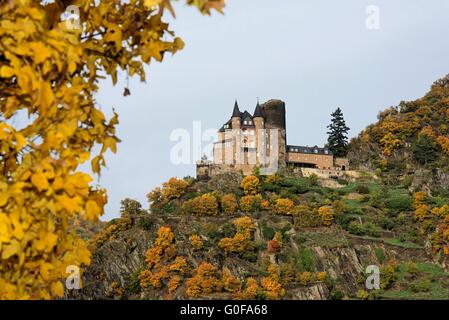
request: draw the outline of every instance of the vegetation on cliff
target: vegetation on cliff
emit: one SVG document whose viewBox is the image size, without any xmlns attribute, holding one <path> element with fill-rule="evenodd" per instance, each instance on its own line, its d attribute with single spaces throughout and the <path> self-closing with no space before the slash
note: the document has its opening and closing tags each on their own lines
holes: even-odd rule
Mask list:
<svg viewBox="0 0 449 320">
<path fill-rule="evenodd" d="M 421 265 L 443 271 L 429 261 L 439 256 L 444 260 L 446 243 L 439 237 L 429 239 L 423 229 L 427 218 L 440 215 L 447 216 L 449 199 L 409 192 L 404 186 L 388 186 L 372 174 L 364 173 L 359 179 L 339 178 L 340 188 L 323 187 L 315 176 L 305 178 L 289 172 L 272 176 L 242 176 L 231 174 L 215 177 L 208 181 L 198 181 L 189 177 L 182 179 L 173 178 L 149 194 L 150 206 L 146 211 L 136 201 L 128 200 L 123 202 L 122 216 L 92 238 L 91 246 L 99 253 L 118 241 L 129 242 L 137 229 L 150 237 L 145 253 L 141 254 L 142 265 L 117 290 L 118 280 L 112 289 L 110 283 L 105 289 L 110 297 L 135 298 L 192 298 L 273 299 L 307 297 L 309 290 L 324 290 L 318 298 L 386 298 L 404 295 L 433 297 L 432 276 L 424 272 L 409 272 L 405 266 Z M 384 285 L 380 290 L 364 292 L 364 270 L 360 266 L 361 261 L 382 267 Z M 370 255 L 356 258 L 350 262 L 341 257 L 342 263 L 349 264 L 346 268 L 328 261 L 332 257 L 323 257 L 321 250 L 334 250 L 325 255 L 356 253 L 363 242 Z M 436 291 L 440 296 L 445 293 L 447 283 L 443 281 Z M 411 276 L 416 284 L 412 289 L 404 284 Z M 432 243 L 433 251 L 426 253 L 425 243 Z M 192 207 L 192 199 L 197 210 L 185 210 Z"/>
<path fill-rule="evenodd" d="M 449 115 L 449 77 L 436 81 L 426 96 L 413 102 L 402 102 L 399 106 L 380 113 L 378 122 L 370 126 L 349 144 L 349 155 L 352 167 L 360 169 L 356 178 L 350 174 L 334 178 L 331 184 L 315 176 L 304 177 L 287 169 L 270 176 L 259 175 L 258 169 L 248 176 L 232 173 L 215 176 L 206 181 L 190 178 L 172 178 L 148 194 L 149 208 L 144 210 L 138 202 L 128 199 L 123 201 L 121 218 L 114 220 L 91 239 L 95 259 L 133 259 L 132 267 L 115 268 L 114 263 L 94 266 L 87 271 L 88 279 L 105 278 L 100 289 L 95 289 L 95 297 L 152 299 L 156 298 L 309 299 L 341 299 L 346 298 L 367 299 L 416 298 L 441 299 L 449 297 L 449 284 L 447 270 L 449 251 L 449 184 L 444 184 L 445 174 L 449 175 L 448 131 L 447 122 Z M 365 267 L 376 264 L 381 269 L 381 288 L 367 292 L 365 286 Z M 430 171 L 432 179 L 423 178 Z M 121 255 L 114 254 L 118 247 Z"/>
</svg>

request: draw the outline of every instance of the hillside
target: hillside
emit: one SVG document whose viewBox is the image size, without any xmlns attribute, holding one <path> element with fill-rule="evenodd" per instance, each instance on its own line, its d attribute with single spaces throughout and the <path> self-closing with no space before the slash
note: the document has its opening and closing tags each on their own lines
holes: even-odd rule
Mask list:
<svg viewBox="0 0 449 320">
<path fill-rule="evenodd" d="M 377 122 L 369 126 L 360 133 L 358 137 L 352 140 L 350 144 L 350 151 L 348 156 L 353 167 L 372 170 L 388 184 L 405 184 L 411 186 L 415 189 L 424 189 L 445 195 L 449 195 L 449 75 L 433 83 L 430 90 L 421 98 L 414 101 L 403 101 L 396 106 L 379 113 Z"/>
<path fill-rule="evenodd" d="M 129 199 L 123 202 L 122 217 L 111 222 L 92 239 L 91 247 L 94 252 L 91 266 L 86 270 L 84 288 L 69 298 L 164 299 L 315 299 L 371 298 L 447 299 L 449 295 L 449 277 L 446 258 L 430 248 L 430 241 L 420 233 L 413 207 L 413 198 L 405 188 L 386 186 L 367 173 L 356 181 L 340 179 L 338 188 L 322 187 L 317 179 L 284 173 L 275 176 L 243 178 L 235 173 L 216 177 L 208 181 L 197 181 L 193 179 L 172 179 L 149 194 L 152 209 L 144 210 L 139 203 Z M 378 265 L 381 270 L 381 289 L 367 292 L 364 287 L 364 270 L 369 265 Z M 431 198 L 434 203 L 440 205 L 449 199 Z"/>
<path fill-rule="evenodd" d="M 348 157 L 352 168 L 358 170 L 357 178 L 346 176 L 336 179 L 319 180 L 316 176 L 304 177 L 286 170 L 271 176 L 260 176 L 257 171 L 252 175 L 244 177 L 236 173 L 216 176 L 206 181 L 187 177 L 183 179 L 172 178 L 148 194 L 149 209 L 144 209 L 140 203 L 126 198 L 122 203 L 121 218 L 111 221 L 98 232 L 87 232 L 93 254 L 92 265 L 85 270 L 84 289 L 69 294 L 68 298 L 161 299 L 449 299 L 449 76 L 435 82 L 425 96 L 415 101 L 403 102 L 380 113 L 377 122 L 369 126 L 350 142 Z M 379 266 L 381 273 L 380 289 L 367 292 L 365 286 L 365 268 L 370 265 Z"/>
</svg>

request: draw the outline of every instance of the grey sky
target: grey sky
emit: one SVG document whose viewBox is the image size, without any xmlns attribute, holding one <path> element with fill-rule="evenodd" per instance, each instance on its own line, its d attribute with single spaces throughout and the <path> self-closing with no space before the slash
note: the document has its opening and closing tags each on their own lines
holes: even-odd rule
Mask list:
<svg viewBox="0 0 449 320">
<path fill-rule="evenodd" d="M 117 87 L 112 87 L 109 81 L 103 84 L 97 101 L 107 109 L 114 105 L 120 116 L 118 135 L 122 139 L 116 155 L 107 156 L 107 167 L 98 183 L 108 189 L 109 199 L 104 220 L 119 216 L 120 199 L 128 197 L 140 200 L 145 207 L 149 206 L 144 195 L 171 176 L 195 175 L 195 165 L 175 165 L 170 162 L 170 149 L 175 143 L 168 139 L 173 129 L 182 128 L 192 131 L 192 121 L 201 119 L 203 129 L 220 127 L 230 116 L 235 97 L 242 109 L 254 110 L 257 96 L 263 102 L 271 98 L 283 99 L 286 103 L 288 144 L 323 145 L 326 139 L 326 126 L 329 121 L 329 114 L 338 106 L 342 107 L 352 137 L 374 120 L 378 112 L 403 100 L 411 100 L 421 96 L 426 92 L 433 81 L 449 72 L 449 0 L 370 0 L 315 1 L 283 0 L 228 0 L 224 16 L 215 13 L 212 17 L 202 17 L 195 9 L 177 4 L 177 18 L 172 24 L 172 29 L 187 42 L 185 49 L 174 56 L 168 56 L 162 64 L 152 64 L 148 69 L 147 83 L 139 83 L 137 78 L 130 81 L 131 96 L 124 98 L 122 94 L 126 81 L 122 78 Z M 367 5 L 377 5 L 380 10 L 380 30 L 368 30 L 365 26 Z"/>
</svg>

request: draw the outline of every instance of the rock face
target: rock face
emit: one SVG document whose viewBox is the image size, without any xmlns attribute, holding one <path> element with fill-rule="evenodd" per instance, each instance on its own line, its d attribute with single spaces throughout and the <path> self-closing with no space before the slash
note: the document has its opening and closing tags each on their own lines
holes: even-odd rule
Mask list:
<svg viewBox="0 0 449 320">
<path fill-rule="evenodd" d="M 430 170 L 422 169 L 417 169 L 414 174 L 414 178 L 412 184 L 412 188 L 416 190 L 424 189 L 430 192 L 436 190 L 442 191 L 443 190 L 449 190 L 449 172 L 439 169 Z"/>
<path fill-rule="evenodd" d="M 241 279 L 249 275 L 256 277 L 261 276 L 262 266 L 266 260 L 278 263 L 307 253 L 311 262 L 309 267 L 317 271 L 325 271 L 333 283 L 322 282 L 305 285 L 293 284 L 285 285 L 286 294 L 284 298 L 310 300 L 330 299 L 333 291 L 337 290 L 352 296 L 359 289 L 364 270 L 369 265 L 380 265 L 376 251 L 382 251 L 386 259 L 394 258 L 403 261 L 423 261 L 428 258 L 424 249 L 403 249 L 372 241 L 349 237 L 337 227 L 308 230 L 296 229 L 292 227 L 291 218 L 275 216 L 253 216 L 256 226 L 254 238 L 256 248 L 253 256 L 244 258 L 232 255 L 227 256 L 218 248 L 217 241 L 222 237 L 232 232 L 228 230 L 231 226 L 230 222 L 234 217 L 206 217 L 145 215 L 132 219 L 133 223 L 125 230 L 118 232 L 96 249 L 93 255 L 91 265 L 83 273 L 83 289 L 68 292 L 66 299 L 105 299 L 118 298 L 117 288 L 121 288 L 120 298 L 133 299 L 165 299 L 164 295 L 156 290 L 150 294 L 144 294 L 135 289 L 138 284 L 138 275 L 145 265 L 145 251 L 154 245 L 156 231 L 161 226 L 169 225 L 174 232 L 177 251 L 178 255 L 186 257 L 191 270 L 205 260 L 221 270 L 227 268 L 234 275 Z M 264 237 L 267 226 L 281 225 L 290 240 L 284 243 L 281 255 L 267 253 Z M 194 233 L 202 234 L 208 245 L 206 249 L 197 251 L 192 250 L 188 236 Z M 202 299 L 228 299 L 232 297 L 223 293 L 210 296 L 203 296 Z M 173 295 L 173 299 L 188 299 L 183 290 L 179 290 Z M 146 221 L 147 230 L 140 227 L 142 218 Z"/>
</svg>

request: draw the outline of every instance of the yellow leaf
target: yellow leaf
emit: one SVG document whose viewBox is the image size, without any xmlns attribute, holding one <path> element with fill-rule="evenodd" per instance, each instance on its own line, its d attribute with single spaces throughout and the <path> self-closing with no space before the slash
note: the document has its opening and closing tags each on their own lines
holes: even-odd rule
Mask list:
<svg viewBox="0 0 449 320">
<path fill-rule="evenodd" d="M 70 61 L 68 65 L 68 69 L 69 73 L 72 73 L 76 71 L 77 66 L 75 62 L 71 61 Z"/>
<path fill-rule="evenodd" d="M 109 137 L 105 139 L 103 146 L 103 152 L 107 150 L 108 148 L 114 153 L 116 153 L 117 149 L 116 145 L 117 143 L 117 142 L 113 137 Z"/>
<path fill-rule="evenodd" d="M 118 50 L 120 50 L 122 47 L 122 43 L 121 45 L 122 39 L 122 32 L 118 26 L 114 25 L 110 24 L 112 25 L 108 25 L 108 30 L 105 36 L 104 35 L 104 40 L 107 42 L 114 42 L 117 49 Z"/>
<path fill-rule="evenodd" d="M 18 255 L 21 251 L 21 247 L 19 242 L 17 240 L 13 239 L 9 244 L 5 244 L 2 250 L 2 259 L 8 259 L 12 256 L 14 255 Z"/>
<path fill-rule="evenodd" d="M 46 109 L 52 105 L 54 101 L 54 95 L 51 86 L 48 82 L 41 82 L 41 85 L 39 93 L 40 93 L 40 98 L 39 102 L 42 104 L 42 108 L 45 109 Z"/>
<path fill-rule="evenodd" d="M 8 66 L 2 66 L 0 69 L 0 77 L 5 78 L 9 78 L 13 76 L 15 74 L 14 69 Z"/>
<path fill-rule="evenodd" d="M 62 195 L 57 197 L 58 198 L 58 202 L 61 204 L 64 209 L 66 209 L 69 214 L 73 214 L 80 211 L 81 209 L 80 205 L 81 199 L 77 196 L 73 197 L 69 197 L 65 194 Z"/>
<path fill-rule="evenodd" d="M 160 4 L 163 0 L 145 0 L 144 3 L 146 7 L 151 8 Z"/>
<path fill-rule="evenodd" d="M 2 207 L 7 204 L 8 198 L 9 200 L 9 195 L 6 193 L 5 192 L 1 192 L 0 195 L 0 207 Z"/>
<path fill-rule="evenodd" d="M 41 20 L 43 17 L 43 13 L 38 9 L 34 7 L 29 7 L 25 9 L 27 13 L 32 19 L 37 20 Z"/>
<path fill-rule="evenodd" d="M 56 177 L 53 182 L 52 186 L 55 191 L 57 191 L 63 188 L 64 186 L 64 182 L 62 178 L 60 177 Z"/>
<path fill-rule="evenodd" d="M 62 297 L 64 294 L 64 288 L 61 282 L 59 281 L 57 282 L 53 282 L 51 285 L 51 292 L 53 296 Z"/>
<path fill-rule="evenodd" d="M 33 53 L 34 53 L 33 57 L 36 64 L 39 64 L 51 57 L 51 50 L 43 44 L 40 42 L 34 42 L 29 45 L 29 46 Z"/>
<path fill-rule="evenodd" d="M 86 218 L 93 221 L 97 219 L 101 213 L 101 209 L 94 200 L 88 200 L 86 204 Z"/>
<path fill-rule="evenodd" d="M 31 176 L 31 181 L 34 186 L 40 191 L 42 191 L 48 189 L 49 185 L 48 181 L 46 177 L 43 173 L 36 173 Z"/>
<path fill-rule="evenodd" d="M 104 165 L 104 160 L 102 156 L 95 156 L 91 161 L 92 171 L 95 173 L 100 174 L 101 170 L 101 165 Z"/>
<path fill-rule="evenodd" d="M 48 281 L 50 276 L 50 269 L 52 269 L 52 265 L 48 263 L 42 262 L 41 262 L 39 270 L 42 277 L 44 281 Z"/>
<path fill-rule="evenodd" d="M 54 233 L 47 233 L 45 240 L 46 250 L 48 252 L 49 252 L 53 249 L 57 242 L 58 238 Z"/>
<path fill-rule="evenodd" d="M 19 133 L 17 133 L 15 134 L 16 144 L 16 151 L 20 151 L 26 144 L 26 141 L 23 135 Z"/>
<path fill-rule="evenodd" d="M 11 238 L 11 232 L 10 221 L 5 213 L 0 213 L 0 244 L 3 242 L 9 242 Z"/>
</svg>

